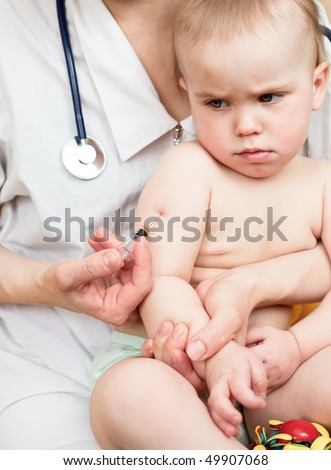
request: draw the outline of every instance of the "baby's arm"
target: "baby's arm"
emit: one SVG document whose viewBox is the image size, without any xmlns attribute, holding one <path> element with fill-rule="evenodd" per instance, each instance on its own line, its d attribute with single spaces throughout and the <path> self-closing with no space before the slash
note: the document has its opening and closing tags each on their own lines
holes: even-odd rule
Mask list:
<svg viewBox="0 0 331 470">
<path fill-rule="evenodd" d="M 148 335 L 154 337 L 163 320 L 171 320 L 175 323 L 180 322 L 186 323 L 189 327 L 191 335 L 207 323 L 209 319 L 197 294 L 190 283 L 193 268 L 201 246 L 205 228 L 205 213 L 209 206 L 210 196 L 210 175 L 211 157 L 196 143 L 184 143 L 170 151 L 161 161 L 143 190 L 138 205 L 138 213 L 143 225 L 146 220 L 152 220 L 154 216 L 159 216 L 151 228 L 149 237 L 153 263 L 153 286 L 152 290 L 140 307 L 140 313 Z"/>
<path fill-rule="evenodd" d="M 141 313 L 148 334 L 154 335 L 163 319 L 168 319 L 176 322 L 189 319 L 191 315 L 187 307 L 182 314 L 178 314 L 189 301 L 188 307 L 199 310 L 203 317 L 207 320 L 202 304 L 190 282 L 195 261 L 199 253 L 205 232 L 205 216 L 210 202 L 210 186 L 208 178 L 209 170 L 208 154 L 196 143 L 184 143 L 174 149 L 164 156 L 141 193 L 138 205 L 138 216 L 140 220 L 137 224 L 137 229 L 144 225 L 150 229 L 149 236 L 149 245 L 153 262 L 153 268 L 154 288 L 142 306 Z M 160 313 L 166 311 L 170 317 Z M 180 304 L 181 310 L 175 307 Z"/>
<path fill-rule="evenodd" d="M 138 228 L 146 224 L 150 230 L 149 237 L 149 245 L 152 256 L 153 266 L 153 289 L 142 304 L 140 308 L 140 313 L 146 329 L 149 336 L 154 336 L 163 320 L 181 321 L 193 328 L 195 324 L 206 325 L 208 317 L 194 289 L 190 284 L 191 276 L 194 264 L 200 249 L 205 228 L 204 216 L 210 200 L 210 186 L 208 180 L 208 154 L 200 155 L 203 151 L 198 143 L 183 143 L 174 148 L 164 156 L 144 188 L 140 197 L 137 211 L 140 221 L 136 224 Z M 184 230 L 188 220 L 195 233 Z M 150 226 L 147 222 L 155 220 Z"/>
</svg>

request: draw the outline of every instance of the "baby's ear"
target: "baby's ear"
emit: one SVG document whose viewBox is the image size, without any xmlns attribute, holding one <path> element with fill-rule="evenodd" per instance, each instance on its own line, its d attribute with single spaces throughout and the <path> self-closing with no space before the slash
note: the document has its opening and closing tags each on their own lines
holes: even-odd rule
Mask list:
<svg viewBox="0 0 331 470">
<path fill-rule="evenodd" d="M 187 91 L 187 86 L 185 81 L 183 77 L 181 76 L 179 79 L 179 83 L 182 88 L 186 91 Z"/>
<path fill-rule="evenodd" d="M 322 105 L 323 101 L 326 91 L 328 83 L 329 73 L 329 67 L 330 69 L 329 62 L 323 61 L 316 67 L 314 72 L 313 79 L 313 99 L 312 110 L 317 111 L 320 107 Z"/>
</svg>

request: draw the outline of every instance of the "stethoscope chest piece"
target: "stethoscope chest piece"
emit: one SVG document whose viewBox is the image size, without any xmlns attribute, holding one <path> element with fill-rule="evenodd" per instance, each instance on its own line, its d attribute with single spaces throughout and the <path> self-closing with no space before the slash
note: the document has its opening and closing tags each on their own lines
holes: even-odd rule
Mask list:
<svg viewBox="0 0 331 470">
<path fill-rule="evenodd" d="M 106 154 L 104 149 L 100 143 L 91 137 L 87 137 L 86 139 L 80 141 L 76 138 L 72 139 L 64 145 L 62 153 L 62 160 L 65 167 L 71 174 L 80 179 L 88 180 L 93 179 L 100 175 L 104 169 L 106 164 Z"/>
</svg>

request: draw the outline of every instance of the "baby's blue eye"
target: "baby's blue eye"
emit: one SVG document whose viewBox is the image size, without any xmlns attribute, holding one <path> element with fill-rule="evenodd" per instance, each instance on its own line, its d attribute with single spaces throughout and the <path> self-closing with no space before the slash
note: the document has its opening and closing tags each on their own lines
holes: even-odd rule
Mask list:
<svg viewBox="0 0 331 470">
<path fill-rule="evenodd" d="M 216 109 L 220 109 L 226 107 L 227 107 L 227 103 L 223 100 L 213 100 L 208 102 L 208 104 L 212 107 Z"/>
<path fill-rule="evenodd" d="M 277 100 L 281 95 L 279 94 L 273 93 L 270 93 L 263 95 L 259 98 L 260 102 L 265 103 L 270 103 Z"/>
</svg>

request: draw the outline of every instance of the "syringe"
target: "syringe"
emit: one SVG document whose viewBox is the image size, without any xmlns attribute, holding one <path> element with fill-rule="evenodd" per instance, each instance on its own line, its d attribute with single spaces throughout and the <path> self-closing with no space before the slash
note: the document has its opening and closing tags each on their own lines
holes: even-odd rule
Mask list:
<svg viewBox="0 0 331 470">
<path fill-rule="evenodd" d="M 149 232 L 147 228 L 143 226 L 143 228 L 138 229 L 130 239 L 118 247 L 118 251 L 119 251 L 124 261 L 131 261 L 133 257 L 132 253 L 136 242 L 141 236 L 147 237 Z"/>
<path fill-rule="evenodd" d="M 124 261 L 130 261 L 134 258 L 132 254 L 135 244 L 138 240 L 142 236 L 147 238 L 149 234 L 151 229 L 155 224 L 155 222 L 159 220 L 161 213 L 157 215 L 150 218 L 146 219 L 145 223 L 146 225 L 136 231 L 132 237 L 127 241 L 122 244 L 117 248 L 121 255 Z"/>
</svg>

